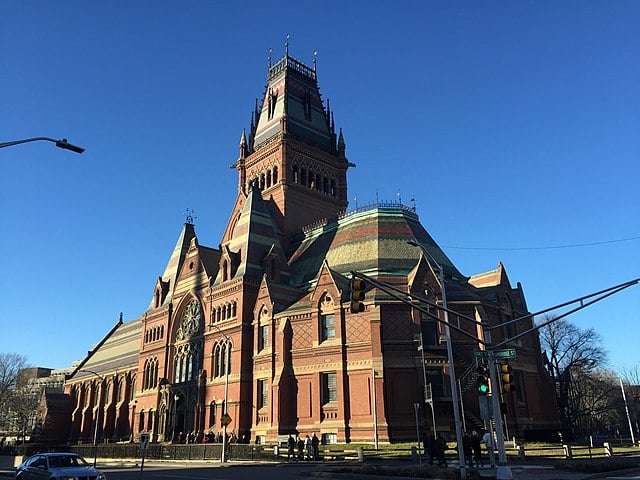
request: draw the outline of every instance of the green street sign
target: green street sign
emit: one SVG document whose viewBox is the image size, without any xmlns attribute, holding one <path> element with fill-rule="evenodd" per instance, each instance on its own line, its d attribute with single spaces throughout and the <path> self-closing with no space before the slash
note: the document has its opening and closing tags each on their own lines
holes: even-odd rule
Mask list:
<svg viewBox="0 0 640 480">
<path fill-rule="evenodd" d="M 481 350 L 475 349 L 474 352 L 474 357 L 479 358 L 488 358 L 489 356 L 489 352 L 485 350 Z"/>
<path fill-rule="evenodd" d="M 498 359 L 511 359 L 516 357 L 516 352 L 515 348 L 511 348 L 509 349 L 499 350 L 493 351 L 493 358 Z"/>
</svg>

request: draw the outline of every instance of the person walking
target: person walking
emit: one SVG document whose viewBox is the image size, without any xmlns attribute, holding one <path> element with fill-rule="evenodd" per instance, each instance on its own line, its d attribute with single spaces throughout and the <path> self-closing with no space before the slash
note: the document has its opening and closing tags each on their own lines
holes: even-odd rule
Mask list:
<svg viewBox="0 0 640 480">
<path fill-rule="evenodd" d="M 495 441 L 491 429 L 483 435 L 481 443 L 485 443 L 489 458 L 489 462 L 491 466 L 495 466 L 495 456 L 494 451 Z"/>
<path fill-rule="evenodd" d="M 304 456 L 304 440 L 298 435 L 296 444 L 297 446 L 298 451 L 297 452 L 298 456 L 298 460 L 303 460 Z"/>
<path fill-rule="evenodd" d="M 482 457 L 481 439 L 477 431 L 473 429 L 470 439 L 471 448 L 473 457 L 476 467 L 480 466 L 484 466 L 484 463 Z"/>
<path fill-rule="evenodd" d="M 306 454 L 305 457 L 307 461 L 312 460 L 313 454 L 313 450 L 311 438 L 307 434 L 304 442 Z"/>
<path fill-rule="evenodd" d="M 291 434 L 290 435 L 287 441 L 287 458 L 290 459 L 293 457 L 295 460 L 295 440 Z"/>
<path fill-rule="evenodd" d="M 462 445 L 465 461 L 469 466 L 471 468 L 473 468 L 473 463 L 471 443 L 471 439 L 469 435 L 464 431 L 462 441 Z"/>
<path fill-rule="evenodd" d="M 430 432 L 428 437 L 427 439 L 427 443 L 426 448 L 428 448 L 429 456 L 429 464 L 432 465 L 437 456 L 437 452 L 436 439 L 433 433 L 434 432 Z"/>
<path fill-rule="evenodd" d="M 442 434 L 439 434 L 435 441 L 436 445 L 436 458 L 438 462 L 439 466 L 447 467 L 446 455 L 446 451 L 448 447 L 446 442 Z"/>
<path fill-rule="evenodd" d="M 314 432 L 311 439 L 313 454 L 313 460 L 317 461 L 318 459 L 319 461 L 319 439 L 317 436 L 315 432 Z"/>
</svg>

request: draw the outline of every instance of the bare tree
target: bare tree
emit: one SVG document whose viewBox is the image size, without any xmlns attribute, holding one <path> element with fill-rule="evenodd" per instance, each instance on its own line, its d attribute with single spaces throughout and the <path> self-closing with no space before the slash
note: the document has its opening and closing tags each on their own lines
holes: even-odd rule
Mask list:
<svg viewBox="0 0 640 480">
<path fill-rule="evenodd" d="M 606 404 L 604 400 L 606 392 L 600 392 L 600 389 L 612 389 L 594 375 L 595 369 L 604 367 L 607 361 L 607 353 L 602 347 L 602 337 L 593 329 L 581 329 L 564 318 L 546 325 L 540 329 L 540 337 L 541 345 L 546 354 L 546 366 L 555 383 L 557 400 L 561 422 L 565 430 L 574 432 L 577 430 L 583 433 L 594 425 L 584 420 L 594 416 L 594 407 L 598 413 L 600 406 Z M 545 316 L 542 323 L 552 320 L 553 316 Z"/>
<path fill-rule="evenodd" d="M 16 387 L 16 382 L 20 371 L 27 367 L 27 361 L 25 356 L 15 353 L 0 353 L 0 413 L 12 392 Z"/>
<path fill-rule="evenodd" d="M 22 389 L 14 390 L 7 400 L 7 418 L 10 424 L 10 431 L 20 437 L 22 437 L 23 444 L 27 436 L 31 436 L 36 424 L 36 416 L 40 401 L 40 393 L 23 387 Z"/>
</svg>

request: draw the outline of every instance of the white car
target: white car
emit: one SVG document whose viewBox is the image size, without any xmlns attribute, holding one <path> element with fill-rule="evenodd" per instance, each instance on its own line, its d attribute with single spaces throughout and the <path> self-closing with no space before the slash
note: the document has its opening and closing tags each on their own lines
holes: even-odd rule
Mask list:
<svg viewBox="0 0 640 480">
<path fill-rule="evenodd" d="M 105 480 L 105 475 L 93 467 L 81 457 L 74 453 L 39 453 L 31 456 L 16 468 L 14 479 L 19 480 L 33 480 L 37 479 L 58 480 Z"/>
</svg>

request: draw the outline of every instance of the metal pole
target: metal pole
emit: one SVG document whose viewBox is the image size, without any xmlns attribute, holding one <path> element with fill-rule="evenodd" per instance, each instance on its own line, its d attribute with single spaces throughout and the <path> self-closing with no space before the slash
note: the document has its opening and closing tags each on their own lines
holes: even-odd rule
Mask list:
<svg viewBox="0 0 640 480">
<path fill-rule="evenodd" d="M 377 451 L 379 446 L 378 443 L 378 437 L 377 414 L 377 408 L 376 391 L 375 372 L 375 368 L 372 368 L 372 383 L 373 409 L 374 431 L 374 446 Z"/>
<path fill-rule="evenodd" d="M 632 445 L 635 445 L 635 439 L 631 418 L 629 412 L 627 401 L 624 389 L 622 378 L 620 376 L 620 379 L 619 377 L 622 394 L 625 406 L 626 413 L 629 425 L 631 435 Z"/>
<path fill-rule="evenodd" d="M 97 400 L 96 407 L 96 417 L 94 433 L 94 458 L 93 467 L 96 468 L 97 458 L 97 444 L 98 430 L 100 414 L 100 399 L 102 391 L 102 385 L 98 390 Z"/>
<path fill-rule="evenodd" d="M 173 405 L 174 414 L 173 417 L 173 426 L 171 442 L 173 443 L 175 441 L 176 437 L 175 435 L 177 427 L 177 403 L 179 399 L 179 395 L 175 394 L 173 400 L 174 400 Z"/>
<path fill-rule="evenodd" d="M 419 464 L 421 467 L 422 463 L 421 444 L 420 438 L 419 421 L 418 412 L 420 404 L 418 403 L 414 403 L 413 406 L 414 406 L 415 414 L 416 427 L 417 441 L 417 451 L 419 460 Z"/>
<path fill-rule="evenodd" d="M 460 379 L 459 381 L 459 378 L 457 382 L 458 384 L 458 389 L 460 397 L 460 402 L 461 414 L 463 430 L 466 432 L 467 431 L 464 410 L 463 396 Z"/>
<path fill-rule="evenodd" d="M 447 308 L 446 292 L 444 276 L 442 267 L 436 263 L 439 268 L 439 276 L 442 295 L 442 305 L 444 308 L 444 314 L 445 330 L 449 370 L 450 385 L 452 396 L 452 403 L 453 409 L 457 443 L 460 474 L 461 479 L 466 479 L 466 466 L 463 447 L 462 449 L 462 429 L 459 408 L 459 402 L 456 385 L 455 370 L 451 338 Z"/>
<path fill-rule="evenodd" d="M 93 444 L 94 450 L 94 461 L 93 466 L 96 467 L 97 459 L 97 443 L 98 431 L 100 416 L 100 411 L 101 397 L 103 385 L 105 380 L 103 376 L 92 370 L 82 369 L 77 372 L 89 373 L 98 378 L 100 381 L 96 402 L 96 415 L 94 433 L 94 440 Z"/>
<path fill-rule="evenodd" d="M 431 383 L 429 383 L 428 388 L 428 398 L 427 402 L 430 406 L 432 416 L 433 428 L 433 432 L 434 438 L 437 437 L 436 421 L 435 414 L 434 404 L 432 391 L 432 387 Z"/>
<path fill-rule="evenodd" d="M 488 364 L 492 391 L 491 395 L 493 407 L 493 412 L 495 423 L 498 452 L 498 461 L 496 465 L 496 480 L 512 480 L 513 478 L 511 470 L 506 461 L 506 456 L 504 438 L 504 434 L 501 415 L 499 396 L 498 392 L 496 391 L 499 387 L 495 365 L 495 360 L 493 354 L 493 350 L 488 350 Z"/>
<path fill-rule="evenodd" d="M 226 336 L 226 350 L 227 359 L 225 367 L 225 382 L 224 399 L 224 403 L 223 416 L 228 413 L 228 382 L 229 378 L 230 358 L 230 338 Z M 223 438 L 221 459 L 221 463 L 225 463 L 226 459 L 227 435 L 227 424 L 226 419 L 223 426 Z"/>
</svg>

